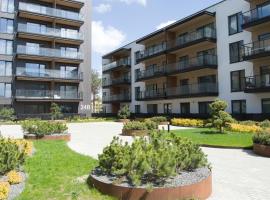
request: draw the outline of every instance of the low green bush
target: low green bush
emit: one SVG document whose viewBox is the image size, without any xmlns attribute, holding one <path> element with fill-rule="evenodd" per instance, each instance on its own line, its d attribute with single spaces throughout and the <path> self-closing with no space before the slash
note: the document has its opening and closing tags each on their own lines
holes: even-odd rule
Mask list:
<svg viewBox="0 0 270 200">
<path fill-rule="evenodd" d="M 7 108 L 3 107 L 5 108 L 0 109 L 0 120 L 14 120 L 15 118 L 14 113 L 15 115 L 15 112 L 13 108 Z"/>
<path fill-rule="evenodd" d="M 245 120 L 247 121 L 239 121 L 238 123 L 242 125 L 252 126 L 256 125 L 256 127 L 259 123 L 255 121 L 249 120 Z"/>
<path fill-rule="evenodd" d="M 157 117 L 153 117 L 149 119 L 157 123 L 158 124 L 162 122 L 166 122 L 167 120 L 167 118 L 162 116 L 155 116 Z"/>
<path fill-rule="evenodd" d="M 209 167 L 206 155 L 202 151 L 199 146 L 184 138 L 177 137 L 173 134 L 169 137 L 159 132 L 152 132 L 149 138 L 136 138 L 132 144 L 127 143 L 123 144 L 119 138 L 115 137 L 109 146 L 105 147 L 102 154 L 98 156 L 99 164 L 98 171 L 102 174 L 116 177 L 118 181 L 125 177 L 129 180 L 131 185 L 152 184 L 158 184 L 162 185 L 168 177 L 174 176 L 184 170 L 191 171 L 201 167 Z"/>
<path fill-rule="evenodd" d="M 270 130 L 268 129 L 261 131 L 260 133 L 254 134 L 253 138 L 251 139 L 253 139 L 253 143 L 258 144 L 270 146 Z"/>
<path fill-rule="evenodd" d="M 118 112 L 118 118 L 121 119 L 128 119 L 130 117 L 131 113 L 128 105 L 126 105 L 122 107 Z"/>
<path fill-rule="evenodd" d="M 122 128 L 125 130 L 156 130 L 158 127 L 158 125 L 154 122 L 150 120 L 146 120 L 143 122 L 137 121 L 133 121 L 125 123 L 124 127 Z"/>
<path fill-rule="evenodd" d="M 24 132 L 29 134 L 33 134 L 39 136 L 49 135 L 56 134 L 64 134 L 67 130 L 68 129 L 65 123 L 59 122 L 46 121 L 36 120 L 26 120 L 22 122 L 22 127 Z"/>
<path fill-rule="evenodd" d="M 265 120 L 259 123 L 259 125 L 263 128 L 270 128 L 270 121 L 269 120 Z"/>
<path fill-rule="evenodd" d="M 144 123 L 147 128 L 147 130 L 157 130 L 158 128 L 158 123 L 155 122 L 151 120 L 146 119 L 144 122 Z"/>
<path fill-rule="evenodd" d="M 8 139 L 0 138 L 0 174 L 2 175 L 12 170 L 16 170 L 24 163 L 26 154 L 19 147 L 15 142 L 10 139 Z"/>
</svg>

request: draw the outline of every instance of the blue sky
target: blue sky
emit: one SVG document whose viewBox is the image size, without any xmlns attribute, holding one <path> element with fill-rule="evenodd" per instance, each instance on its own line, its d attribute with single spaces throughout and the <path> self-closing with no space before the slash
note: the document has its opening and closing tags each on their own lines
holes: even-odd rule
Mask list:
<svg viewBox="0 0 270 200">
<path fill-rule="evenodd" d="M 156 30 L 159 25 L 175 21 L 214 4 L 222 0 L 93 0 L 92 33 L 92 68 L 101 71 L 101 59 L 102 55 L 111 51 L 118 47 L 133 41 Z"/>
</svg>

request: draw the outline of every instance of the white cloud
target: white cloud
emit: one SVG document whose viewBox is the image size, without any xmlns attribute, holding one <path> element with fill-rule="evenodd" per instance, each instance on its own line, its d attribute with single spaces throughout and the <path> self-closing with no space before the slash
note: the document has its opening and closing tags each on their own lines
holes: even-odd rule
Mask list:
<svg viewBox="0 0 270 200">
<path fill-rule="evenodd" d="M 92 24 L 92 41 L 93 51 L 100 54 L 104 54 L 109 52 L 118 47 L 124 42 L 126 38 L 125 34 L 121 31 L 111 26 L 109 26 L 105 27 L 101 21 L 93 21 Z"/>
<path fill-rule="evenodd" d="M 162 23 L 157 26 L 156 25 L 156 29 L 160 29 L 165 27 L 177 21 L 175 20 L 170 20 L 166 22 L 164 22 Z"/>
<path fill-rule="evenodd" d="M 107 12 L 111 11 L 111 5 L 109 4 L 102 4 L 104 3 L 97 5 L 99 6 L 94 7 L 94 10 L 97 12 L 102 14 Z"/>
<path fill-rule="evenodd" d="M 121 2 L 128 4 L 136 3 L 142 5 L 142 6 L 146 6 L 147 4 L 147 0 L 106 0 L 111 2 L 115 1 L 116 3 L 116 1 Z"/>
</svg>

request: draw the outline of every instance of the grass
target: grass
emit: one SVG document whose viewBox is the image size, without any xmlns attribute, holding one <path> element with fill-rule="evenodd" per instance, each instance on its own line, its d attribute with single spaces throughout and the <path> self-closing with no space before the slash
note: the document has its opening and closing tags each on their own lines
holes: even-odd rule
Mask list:
<svg viewBox="0 0 270 200">
<path fill-rule="evenodd" d="M 171 132 L 173 132 L 177 134 L 175 135 L 182 137 L 186 137 L 190 139 L 198 144 L 203 145 L 209 145 L 225 147 L 236 147 L 247 148 L 251 148 L 253 144 L 252 139 L 252 134 L 248 133 L 242 133 L 228 132 L 228 130 L 225 134 L 217 133 L 214 129 L 202 128 L 195 128 L 197 129 L 176 130 Z"/>
<path fill-rule="evenodd" d="M 32 199 L 45 200 L 86 200 L 84 199 L 93 200 L 112 200 L 112 198 L 107 196 L 101 195 L 97 190 L 88 187 L 88 186 L 85 182 L 85 178 L 93 168 L 97 165 L 97 161 L 89 157 L 78 154 L 69 149 L 64 141 L 36 141 L 34 144 L 36 151 L 33 157 L 27 159 L 24 167 L 29 177 L 27 181 L 25 190 L 17 200 L 28 200 Z"/>
</svg>

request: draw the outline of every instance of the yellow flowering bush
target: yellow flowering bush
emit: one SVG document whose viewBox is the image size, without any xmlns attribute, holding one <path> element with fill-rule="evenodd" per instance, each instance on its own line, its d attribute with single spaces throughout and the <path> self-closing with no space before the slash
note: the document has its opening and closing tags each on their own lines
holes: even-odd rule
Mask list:
<svg viewBox="0 0 270 200">
<path fill-rule="evenodd" d="M 19 148 L 20 148 L 23 153 L 24 151 L 24 154 L 30 156 L 32 153 L 33 149 L 33 145 L 32 141 L 25 140 L 21 139 L 22 140 L 13 140 L 15 144 L 17 144 Z"/>
<path fill-rule="evenodd" d="M 0 200 L 6 200 L 8 197 L 10 190 L 10 184 L 7 182 L 0 182 Z"/>
<path fill-rule="evenodd" d="M 229 130 L 233 132 L 249 133 L 256 133 L 262 131 L 262 128 L 256 125 L 245 125 L 234 123 L 230 123 L 229 126 Z"/>
<path fill-rule="evenodd" d="M 23 179 L 20 173 L 19 173 L 14 170 L 11 171 L 7 173 L 8 181 L 11 185 L 16 184 L 18 184 L 22 182 L 23 180 Z"/>
<path fill-rule="evenodd" d="M 181 118 L 174 118 L 171 120 L 171 124 L 175 126 L 193 127 L 203 127 L 204 125 L 204 121 L 199 119 L 195 119 Z"/>
</svg>

